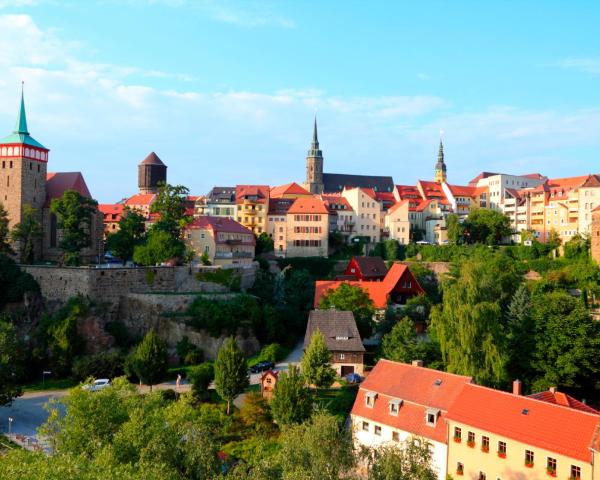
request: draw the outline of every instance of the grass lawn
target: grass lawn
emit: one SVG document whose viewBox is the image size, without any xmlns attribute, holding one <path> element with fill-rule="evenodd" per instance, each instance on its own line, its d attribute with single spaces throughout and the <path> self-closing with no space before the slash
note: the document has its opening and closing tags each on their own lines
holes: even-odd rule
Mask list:
<svg viewBox="0 0 600 480">
<path fill-rule="evenodd" d="M 349 414 L 352 408 L 358 389 L 358 385 L 347 385 L 339 388 L 323 389 L 318 389 L 316 392 L 316 403 L 330 413 L 343 421 Z"/>
<path fill-rule="evenodd" d="M 64 379 L 55 379 L 47 378 L 44 383 L 41 380 L 27 384 L 23 386 L 23 391 L 26 392 L 44 391 L 57 390 L 62 390 L 72 388 L 78 385 L 80 383 L 70 378 Z"/>
</svg>

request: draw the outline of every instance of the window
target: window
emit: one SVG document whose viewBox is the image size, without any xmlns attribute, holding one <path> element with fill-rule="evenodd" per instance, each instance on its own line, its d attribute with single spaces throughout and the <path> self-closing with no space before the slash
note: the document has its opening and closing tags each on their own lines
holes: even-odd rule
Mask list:
<svg viewBox="0 0 600 480">
<path fill-rule="evenodd" d="M 556 473 L 557 463 L 556 459 L 549 457 L 547 459 L 547 472 L 550 474 Z"/>
<path fill-rule="evenodd" d="M 528 466 L 533 466 L 534 464 L 534 452 L 529 450 L 526 450 L 525 453 L 525 465 Z"/>
<path fill-rule="evenodd" d="M 580 479 L 581 477 L 581 468 L 578 466 L 571 465 L 571 479 Z"/>
<path fill-rule="evenodd" d="M 486 475 L 485 473 L 480 471 L 479 474 L 478 479 L 481 480 L 486 480 Z"/>
<path fill-rule="evenodd" d="M 458 462 L 456 471 L 457 475 L 463 475 L 464 473 L 464 465 L 462 463 Z"/>
<path fill-rule="evenodd" d="M 396 415 L 397 417 L 400 408 L 403 402 L 403 400 L 399 399 L 393 399 L 389 401 L 389 413 L 392 415 Z"/>
<path fill-rule="evenodd" d="M 489 452 L 489 437 L 485 436 L 482 436 L 482 441 L 481 450 L 484 452 Z"/>
<path fill-rule="evenodd" d="M 470 431 L 468 433 L 467 445 L 471 447 L 473 447 L 475 444 L 475 433 Z"/>
<path fill-rule="evenodd" d="M 498 444 L 498 455 L 502 458 L 506 457 L 506 453 L 507 451 L 506 447 L 506 443 L 502 441 L 499 441 Z"/>
<path fill-rule="evenodd" d="M 341 353 L 339 355 L 339 359 L 342 360 L 346 359 L 345 358 L 345 354 Z"/>
<path fill-rule="evenodd" d="M 366 395 L 365 399 L 366 405 L 367 406 L 372 408 L 374 404 L 375 399 L 377 395 L 375 392 L 367 392 Z"/>
<path fill-rule="evenodd" d="M 381 436 L 381 426 L 377 426 L 377 424 L 374 428 L 374 431 L 375 435 L 380 436 Z"/>
<path fill-rule="evenodd" d="M 462 437 L 461 428 L 457 427 L 455 427 L 454 432 L 454 439 L 455 441 L 460 442 Z"/>
<path fill-rule="evenodd" d="M 392 440 L 395 442 L 399 442 L 400 440 L 399 432 L 395 431 L 393 431 L 392 434 Z"/>
<path fill-rule="evenodd" d="M 426 410 L 426 425 L 434 427 L 436 424 L 437 418 L 440 412 L 440 410 L 438 409 L 430 408 Z"/>
<path fill-rule="evenodd" d="M 362 424 L 362 429 L 363 431 L 367 431 L 368 433 L 369 429 L 369 423 L 363 421 Z"/>
</svg>

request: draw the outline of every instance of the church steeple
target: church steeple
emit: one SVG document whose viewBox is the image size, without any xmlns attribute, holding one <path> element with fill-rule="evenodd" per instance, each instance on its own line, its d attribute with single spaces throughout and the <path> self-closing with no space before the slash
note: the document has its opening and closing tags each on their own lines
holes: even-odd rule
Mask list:
<svg viewBox="0 0 600 480">
<path fill-rule="evenodd" d="M 24 82 L 22 82 L 22 87 L 20 109 L 17 118 L 14 132 L 12 133 L 18 134 L 29 135 L 27 124 L 25 108 L 24 101 Z"/>
<path fill-rule="evenodd" d="M 316 115 L 315 115 L 311 147 L 308 151 L 306 161 L 306 187 L 312 194 L 319 194 L 323 192 L 323 157 L 322 152 L 319 147 L 317 125 Z"/>
<path fill-rule="evenodd" d="M 444 156 L 443 143 L 441 137 L 440 140 L 438 155 L 438 159 L 435 168 L 435 175 L 434 180 L 438 183 L 442 183 L 446 182 L 446 165 L 444 162 Z"/>
</svg>

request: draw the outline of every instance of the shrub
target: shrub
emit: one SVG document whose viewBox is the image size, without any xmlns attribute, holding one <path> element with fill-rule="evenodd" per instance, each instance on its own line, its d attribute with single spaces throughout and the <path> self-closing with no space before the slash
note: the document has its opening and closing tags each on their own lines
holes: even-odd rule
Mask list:
<svg viewBox="0 0 600 480">
<path fill-rule="evenodd" d="M 107 378 L 111 379 L 123 375 L 123 357 L 117 352 L 103 352 L 96 354 L 79 357 L 74 361 L 72 371 L 75 378 L 82 381 L 89 377 L 98 378 Z"/>
<path fill-rule="evenodd" d="M 195 365 L 203 362 L 204 358 L 203 351 L 194 344 L 190 342 L 188 337 L 184 336 L 176 345 L 176 352 L 181 362 L 186 365 Z"/>
<path fill-rule="evenodd" d="M 259 355 L 257 360 L 258 362 L 269 361 L 275 363 L 284 358 L 285 352 L 281 345 L 277 343 L 274 343 L 264 346 Z"/>
<path fill-rule="evenodd" d="M 214 368 L 212 363 L 204 363 L 191 368 L 188 373 L 189 379 L 192 385 L 192 390 L 194 397 L 202 400 L 207 398 L 209 385 L 214 380 Z"/>
<path fill-rule="evenodd" d="M 197 280 L 203 282 L 210 282 L 222 285 L 233 291 L 241 291 L 241 277 L 235 270 L 231 269 L 217 269 L 219 270 L 200 272 L 196 275 Z"/>
</svg>

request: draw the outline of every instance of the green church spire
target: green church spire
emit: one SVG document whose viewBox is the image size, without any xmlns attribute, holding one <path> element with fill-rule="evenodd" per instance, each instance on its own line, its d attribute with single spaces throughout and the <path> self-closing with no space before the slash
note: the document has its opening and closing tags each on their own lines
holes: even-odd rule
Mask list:
<svg viewBox="0 0 600 480">
<path fill-rule="evenodd" d="M 25 108 L 24 101 L 24 95 L 23 88 L 24 82 L 22 82 L 22 91 L 20 107 L 15 127 L 14 133 L 17 134 L 29 135 L 27 124 Z"/>
</svg>

